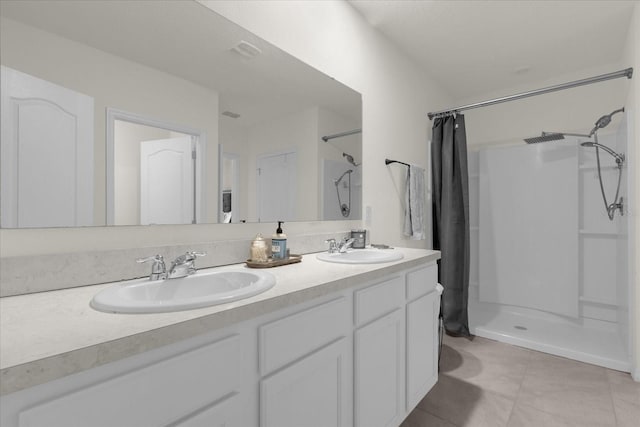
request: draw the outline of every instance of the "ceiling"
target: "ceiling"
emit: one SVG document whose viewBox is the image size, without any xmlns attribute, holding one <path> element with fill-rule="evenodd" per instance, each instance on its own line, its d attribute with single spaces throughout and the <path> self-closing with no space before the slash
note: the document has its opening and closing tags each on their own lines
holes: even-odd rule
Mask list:
<svg viewBox="0 0 640 427">
<path fill-rule="evenodd" d="M 227 110 L 242 115 L 237 121 L 224 116 L 220 119 L 248 126 L 286 116 L 312 106 L 319 106 L 345 116 L 360 117 L 361 99 L 359 94 L 263 40 L 198 3 L 178 0 L 152 1 L 88 1 L 66 0 L 49 1 L 33 0 L 0 0 L 0 16 L 38 28 L 187 80 L 218 92 L 220 112 Z M 233 51 L 240 41 L 246 41 L 262 52 L 254 58 L 247 58 Z"/>
<path fill-rule="evenodd" d="M 621 59 L 633 8 L 639 1 L 566 1 L 542 0 L 534 1 L 512 0 L 507 1 L 383 0 L 348 0 L 351 5 L 364 16 L 369 23 L 380 31 L 433 77 L 456 100 L 467 100 L 475 96 L 552 79 L 556 77 L 610 64 L 614 67 Z"/>
</svg>

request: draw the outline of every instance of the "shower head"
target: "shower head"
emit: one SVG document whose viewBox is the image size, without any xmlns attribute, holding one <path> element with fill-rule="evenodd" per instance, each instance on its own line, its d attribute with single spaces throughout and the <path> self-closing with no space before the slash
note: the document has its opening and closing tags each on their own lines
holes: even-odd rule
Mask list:
<svg viewBox="0 0 640 427">
<path fill-rule="evenodd" d="M 607 115 L 601 116 L 596 122 L 594 127 L 590 133 L 589 135 L 592 136 L 596 131 L 605 127 L 611 122 L 612 118 L 613 115 L 617 113 L 624 112 L 624 107 L 614 111 Z"/>
<path fill-rule="evenodd" d="M 542 135 L 538 137 L 526 138 L 524 140 L 527 144 L 531 144 L 538 143 L 553 141 L 564 139 L 564 135 L 561 133 L 552 133 L 542 132 Z"/>
<path fill-rule="evenodd" d="M 348 162 L 349 163 L 356 167 L 360 165 L 359 163 L 356 163 L 352 155 L 343 152 L 343 156 Z"/>
<path fill-rule="evenodd" d="M 346 171 L 336 180 L 334 180 L 335 185 L 338 186 L 341 181 L 344 177 L 345 175 L 350 174 L 354 171 L 351 169 L 350 169 Z"/>
<path fill-rule="evenodd" d="M 624 161 L 624 156 L 623 154 L 619 154 L 614 151 L 608 147 L 606 146 L 593 141 L 585 141 L 587 142 L 582 142 L 580 145 L 584 147 L 593 148 L 599 148 L 605 151 L 615 158 L 616 162 L 620 163 Z"/>
</svg>

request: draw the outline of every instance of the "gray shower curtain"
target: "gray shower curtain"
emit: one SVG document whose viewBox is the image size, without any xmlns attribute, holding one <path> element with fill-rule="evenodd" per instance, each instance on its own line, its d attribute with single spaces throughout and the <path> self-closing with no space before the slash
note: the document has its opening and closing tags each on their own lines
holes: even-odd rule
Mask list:
<svg viewBox="0 0 640 427">
<path fill-rule="evenodd" d="M 458 114 L 435 119 L 432 130 L 432 141 L 431 148 L 433 183 L 433 231 L 434 249 L 441 250 L 441 259 L 439 263 L 439 280 L 444 288 L 441 309 L 445 329 L 450 335 L 469 336 L 468 317 L 467 313 L 470 257 L 469 230 L 469 209 L 467 153 L 465 123 L 463 115 Z"/>
</svg>

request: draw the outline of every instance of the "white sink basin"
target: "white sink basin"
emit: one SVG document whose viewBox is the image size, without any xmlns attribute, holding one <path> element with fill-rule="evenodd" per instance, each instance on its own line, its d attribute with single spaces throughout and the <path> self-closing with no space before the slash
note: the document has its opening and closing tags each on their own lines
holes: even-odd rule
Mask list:
<svg viewBox="0 0 640 427">
<path fill-rule="evenodd" d="M 350 250 L 344 253 L 321 253 L 316 255 L 317 259 L 327 262 L 350 264 L 369 264 L 390 262 L 400 260 L 404 257 L 402 253 L 391 249 L 357 249 L 353 250 Z"/>
<path fill-rule="evenodd" d="M 183 278 L 154 281 L 140 280 L 116 284 L 96 294 L 90 303 L 93 308 L 100 311 L 118 313 L 152 313 L 177 311 L 198 308 L 225 303 L 254 296 L 267 290 L 275 285 L 275 278 L 272 274 L 261 271 L 228 270 L 194 274 Z"/>
</svg>

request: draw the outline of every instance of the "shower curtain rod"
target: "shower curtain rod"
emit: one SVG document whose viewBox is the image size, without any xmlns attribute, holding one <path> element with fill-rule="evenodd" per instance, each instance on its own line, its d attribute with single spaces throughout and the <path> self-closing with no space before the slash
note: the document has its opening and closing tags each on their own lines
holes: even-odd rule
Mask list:
<svg viewBox="0 0 640 427">
<path fill-rule="evenodd" d="M 633 68 L 628 68 L 619 71 L 574 81 L 566 83 L 530 91 L 494 99 L 435 112 L 429 112 L 428 117 L 430 121 L 435 117 L 443 117 L 466 110 L 493 105 L 501 103 L 525 98 L 580 86 L 622 77 L 632 78 Z"/>
<path fill-rule="evenodd" d="M 328 142 L 328 140 L 345 136 L 353 135 L 354 134 L 361 133 L 363 129 L 355 129 L 353 130 L 344 132 L 331 135 L 329 135 L 321 137 L 321 138 L 324 142 Z"/>
</svg>

